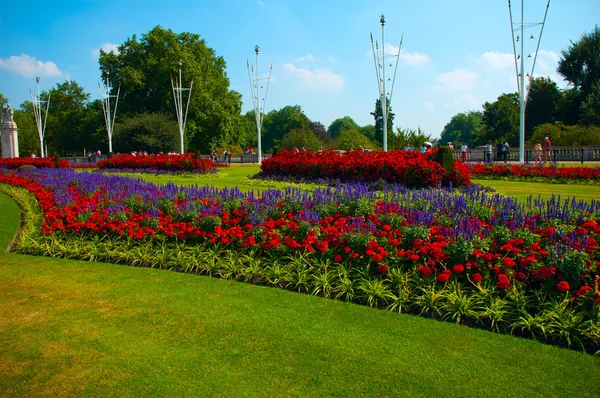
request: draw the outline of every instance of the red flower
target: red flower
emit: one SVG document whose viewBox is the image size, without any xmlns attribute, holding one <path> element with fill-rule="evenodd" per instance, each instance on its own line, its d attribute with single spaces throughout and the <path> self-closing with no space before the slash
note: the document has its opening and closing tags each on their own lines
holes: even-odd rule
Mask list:
<svg viewBox="0 0 600 398">
<path fill-rule="evenodd" d="M 457 274 L 464 272 L 465 267 L 461 264 L 457 264 L 453 266 L 453 272 Z"/>
<path fill-rule="evenodd" d="M 426 278 L 433 274 L 434 270 L 434 269 L 427 267 L 424 266 L 419 264 L 418 269 L 423 277 Z"/>
<path fill-rule="evenodd" d="M 496 283 L 496 285 L 499 289 L 506 290 L 509 288 L 510 284 L 510 279 L 505 275 L 507 274 L 502 274 L 498 275 L 498 280 Z"/>
<path fill-rule="evenodd" d="M 378 272 L 382 274 L 388 272 L 389 267 L 387 265 L 381 264 L 377 267 Z"/>
<path fill-rule="evenodd" d="M 477 273 L 471 275 L 471 281 L 474 283 L 479 283 L 483 278 L 481 274 Z"/>
<path fill-rule="evenodd" d="M 342 256 L 338 254 L 338 256 L 337 254 L 334 258 L 334 261 L 339 263 L 343 261 L 343 257 Z"/>
<path fill-rule="evenodd" d="M 585 285 L 576 291 L 575 296 L 577 298 L 578 298 L 585 295 L 587 292 L 592 291 L 592 289 L 589 285 Z"/>
<path fill-rule="evenodd" d="M 566 281 L 560 281 L 556 286 L 557 290 L 561 292 L 566 292 L 570 290 L 570 286 L 568 282 Z"/>
<path fill-rule="evenodd" d="M 505 257 L 502 261 L 503 264 L 508 268 L 512 268 L 516 266 L 516 265 L 515 261 L 511 258 L 509 257 Z"/>
<path fill-rule="evenodd" d="M 447 282 L 452 275 L 452 271 L 448 270 L 446 270 L 439 274 L 437 278 L 438 282 L 445 283 Z"/>
<path fill-rule="evenodd" d="M 515 279 L 519 280 L 520 281 L 524 281 L 526 279 L 526 275 L 522 272 L 517 272 L 515 275 Z"/>
</svg>

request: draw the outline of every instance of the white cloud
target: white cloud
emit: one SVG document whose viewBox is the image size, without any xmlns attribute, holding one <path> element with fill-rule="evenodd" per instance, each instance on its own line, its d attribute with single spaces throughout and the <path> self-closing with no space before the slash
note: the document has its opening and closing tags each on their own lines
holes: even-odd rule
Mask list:
<svg viewBox="0 0 600 398">
<path fill-rule="evenodd" d="M 424 54 L 402 50 L 399 56 L 400 61 L 406 65 L 413 66 L 419 66 L 424 64 L 429 61 L 429 57 Z M 384 47 L 386 57 L 394 57 L 398 56 L 399 47 L 395 46 L 391 44 L 386 44 Z M 367 52 L 368 56 L 373 56 L 373 50 Z M 391 63 L 394 64 L 395 60 Z"/>
<path fill-rule="evenodd" d="M 463 94 L 453 99 L 450 103 L 443 104 L 443 108 L 455 108 L 466 109 L 470 110 L 473 109 L 480 108 L 482 104 L 478 99 L 468 94 Z"/>
<path fill-rule="evenodd" d="M 38 76 L 43 77 L 59 77 L 63 74 L 58 68 L 55 63 L 50 61 L 46 62 L 39 61 L 39 60 L 26 54 L 22 54 L 21 56 L 11 56 L 6 59 L 0 59 L 0 67 L 8 69 L 21 75 L 27 77 L 34 77 Z"/>
<path fill-rule="evenodd" d="M 435 108 L 435 104 L 433 102 L 427 101 L 423 103 L 423 107 L 427 110 L 429 111 L 433 111 Z"/>
<path fill-rule="evenodd" d="M 559 55 L 551 51 L 543 50 L 539 50 L 536 62 L 536 68 L 533 73 L 538 76 L 541 75 L 547 75 L 555 72 L 557 68 L 559 59 Z M 536 54 L 534 53 L 532 57 Z"/>
<path fill-rule="evenodd" d="M 257 3 L 258 4 L 262 6 L 265 6 L 266 4 L 260 0 L 258 0 Z"/>
<path fill-rule="evenodd" d="M 462 91 L 469 91 L 474 89 L 474 83 L 478 76 L 473 72 L 467 70 L 456 68 L 451 72 L 443 73 L 436 78 L 436 81 L 442 85 L 442 88 L 453 90 Z"/>
<path fill-rule="evenodd" d="M 115 54 L 119 54 L 118 45 L 109 42 L 105 43 L 101 46 L 102 50 L 107 53 L 114 52 Z M 91 50 L 92 56 L 97 59 L 100 55 L 100 49 L 93 49 Z"/>
<path fill-rule="evenodd" d="M 307 54 L 307 55 L 300 57 L 296 59 L 296 62 L 313 62 L 317 59 L 311 54 Z"/>
<path fill-rule="evenodd" d="M 343 87 L 345 83 L 343 76 L 337 74 L 326 68 L 316 68 L 312 70 L 305 68 L 299 68 L 289 62 L 288 64 L 283 64 L 284 71 L 295 78 L 299 82 L 300 87 L 310 89 L 324 89 L 324 88 L 337 90 Z"/>
<path fill-rule="evenodd" d="M 490 52 L 485 52 L 477 61 L 494 69 L 500 70 L 510 68 L 510 67 L 514 68 L 515 63 L 514 59 L 514 55 L 510 53 Z"/>
</svg>

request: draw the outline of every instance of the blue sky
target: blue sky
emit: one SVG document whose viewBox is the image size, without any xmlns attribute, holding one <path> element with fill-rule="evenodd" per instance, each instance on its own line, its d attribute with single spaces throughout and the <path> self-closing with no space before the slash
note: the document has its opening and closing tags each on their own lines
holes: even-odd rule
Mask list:
<svg viewBox="0 0 600 398">
<path fill-rule="evenodd" d="M 98 97 L 99 70 L 97 60 L 98 49 L 111 50 L 134 34 L 140 35 L 159 25 L 179 33 L 185 31 L 197 33 L 225 60 L 232 88 L 243 94 L 244 112 L 252 108 L 246 64 L 246 59 L 254 60 L 254 45 L 260 45 L 261 70 L 266 71 L 269 63 L 273 62 L 272 80 L 266 107 L 267 111 L 289 105 L 300 105 L 308 117 L 327 126 L 336 118 L 350 116 L 361 125 L 374 123 L 371 115 L 378 92 L 369 37 L 369 31 L 381 42 L 380 14 L 386 14 L 385 44 L 392 52 L 404 33 L 404 40 L 392 102 L 396 126 L 415 129 L 420 126 L 427 134 L 438 137 L 443 127 L 455 113 L 482 108 L 484 101 L 493 101 L 502 93 L 516 91 L 516 85 L 507 0 L 308 0 L 130 1 L 56 1 L 52 2 L 12 1 L 3 10 L 0 20 L 0 90 L 15 108 L 29 98 L 29 88 L 35 89 L 35 75 L 41 76 L 41 90 L 47 90 L 66 79 L 73 79 L 83 86 L 94 98 Z M 535 71 L 536 76 L 550 76 L 565 87 L 555 70 L 561 51 L 585 32 L 590 32 L 599 21 L 600 0 L 552 0 Z M 527 0 L 525 6 L 525 22 L 542 22 L 546 0 Z M 520 20 L 520 0 L 512 0 L 515 22 Z M 525 53 L 534 53 L 537 40 L 526 40 Z M 526 30 L 527 37 L 538 35 L 539 27 Z"/>
</svg>

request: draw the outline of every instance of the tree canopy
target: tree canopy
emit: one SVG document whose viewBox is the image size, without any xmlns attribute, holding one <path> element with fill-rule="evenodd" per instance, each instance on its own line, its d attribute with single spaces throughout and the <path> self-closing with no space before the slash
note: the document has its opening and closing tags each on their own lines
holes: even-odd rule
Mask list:
<svg viewBox="0 0 600 398">
<path fill-rule="evenodd" d="M 99 60 L 102 76 L 109 75 L 112 82 L 114 95 L 120 83 L 121 87 L 121 97 L 119 101 L 119 112 L 128 115 L 139 113 L 161 113 L 172 116 L 175 121 L 175 110 L 171 80 L 178 78 L 178 63 L 182 61 L 182 87 L 189 87 L 193 79 L 193 88 L 191 94 L 186 132 L 191 150 L 209 151 L 219 146 L 225 145 L 238 140 L 237 136 L 241 109 L 241 94 L 229 88 L 230 83 L 225 70 L 226 64 L 222 56 L 218 56 L 199 35 L 187 32 L 177 34 L 170 30 L 157 26 L 139 39 L 134 35 L 118 47 L 119 53 L 101 51 Z"/>
<path fill-rule="evenodd" d="M 482 121 L 483 115 L 481 111 L 470 111 L 456 114 L 451 118 L 450 122 L 445 125 L 440 138 L 441 141 L 444 145 L 451 141 L 455 146 L 464 141 L 469 146 L 473 146 L 473 138 L 480 134 L 483 127 L 483 123 Z"/>
<path fill-rule="evenodd" d="M 332 138 L 336 138 L 342 131 L 355 129 L 353 130 L 359 129 L 359 125 L 349 116 L 347 116 L 340 118 L 336 119 L 329 125 L 328 131 Z"/>
</svg>

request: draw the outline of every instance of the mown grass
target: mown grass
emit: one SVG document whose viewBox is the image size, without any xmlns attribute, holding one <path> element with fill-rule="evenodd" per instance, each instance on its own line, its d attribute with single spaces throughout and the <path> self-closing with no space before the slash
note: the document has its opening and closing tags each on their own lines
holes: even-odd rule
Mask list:
<svg viewBox="0 0 600 398">
<path fill-rule="evenodd" d="M 553 195 L 560 195 L 562 199 L 569 197 L 570 198 L 574 196 L 578 200 L 583 200 L 587 201 L 596 200 L 600 200 L 600 186 L 596 185 L 557 184 L 549 183 L 527 182 L 495 180 L 478 180 L 474 179 L 472 182 L 483 186 L 487 186 L 492 188 L 498 192 L 508 196 L 515 197 L 521 202 L 526 202 L 529 196 L 533 196 L 533 198 L 541 197 L 543 199 L 548 199 Z"/>
<path fill-rule="evenodd" d="M 517 338 L 411 316 L 397 314 L 280 290 L 198 276 L 142 268 L 11 254 L 0 252 L 0 390 L 6 396 L 71 395 L 116 396 L 242 396 L 564 396 L 568 395 L 593 396 L 600 394 L 600 359 L 584 354 Z M 5 195 L 0 193 L 0 247 L 5 248 L 13 235 L 18 221 L 18 207 Z"/>
</svg>

